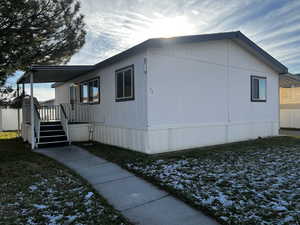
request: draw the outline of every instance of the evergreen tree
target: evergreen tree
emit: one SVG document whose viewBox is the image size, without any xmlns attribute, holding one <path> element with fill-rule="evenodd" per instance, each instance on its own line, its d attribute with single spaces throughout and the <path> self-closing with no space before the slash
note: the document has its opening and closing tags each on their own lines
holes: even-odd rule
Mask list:
<svg viewBox="0 0 300 225">
<path fill-rule="evenodd" d="M 77 52 L 84 44 L 86 35 L 83 17 L 79 12 L 80 8 L 80 2 L 72 0 L 4 0 L 0 2 L 0 85 L 4 83 L 7 77 L 11 75 L 17 70 L 21 70 L 26 71 L 31 64 L 64 64 L 68 62 L 73 54 Z"/>
</svg>

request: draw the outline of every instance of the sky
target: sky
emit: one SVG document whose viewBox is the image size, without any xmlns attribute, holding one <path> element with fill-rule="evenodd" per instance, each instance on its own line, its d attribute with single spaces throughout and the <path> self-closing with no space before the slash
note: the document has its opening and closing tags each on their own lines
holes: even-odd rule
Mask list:
<svg viewBox="0 0 300 225">
<path fill-rule="evenodd" d="M 81 4 L 81 13 L 85 15 L 85 19 L 87 34 L 86 43 L 80 51 L 74 55 L 68 64 L 70 65 L 91 64 L 97 63 L 124 50 L 150 38 L 157 37 L 170 37 L 175 36 L 234 31 L 240 30 L 253 41 L 286 66 L 288 67 L 291 73 L 300 73 L 300 0 L 115 0 L 111 1 L 105 0 L 80 0 Z M 35 95 L 40 101 L 54 98 L 54 90 L 50 88 L 50 84 L 40 84 L 35 86 Z M 22 73 L 18 71 L 15 76 L 8 80 L 8 84 L 13 85 L 17 79 Z"/>
</svg>

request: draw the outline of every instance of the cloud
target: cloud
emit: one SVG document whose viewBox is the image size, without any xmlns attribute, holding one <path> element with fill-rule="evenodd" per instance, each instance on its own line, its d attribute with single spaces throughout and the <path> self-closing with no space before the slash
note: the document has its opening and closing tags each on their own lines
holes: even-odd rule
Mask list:
<svg viewBox="0 0 300 225">
<path fill-rule="evenodd" d="M 126 49 L 140 42 L 153 37 L 184 35 L 192 34 L 209 33 L 239 30 L 243 32 L 274 56 L 280 60 L 283 60 L 291 69 L 300 68 L 294 63 L 299 57 L 300 47 L 299 43 L 300 39 L 300 1 L 296 0 L 277 1 L 269 0 L 259 1 L 261 0 L 219 0 L 221 1 L 207 0 L 200 1 L 196 0 L 154 0 L 150 1 L 138 0 L 124 0 L 106 1 L 82 0 L 82 12 L 85 16 L 88 33 L 87 43 L 78 54 L 72 58 L 71 64 L 79 63 L 81 64 L 96 63 L 102 60 Z"/>
<path fill-rule="evenodd" d="M 149 1 L 143 0 L 116 0 L 112 1 L 102 0 L 81 0 L 81 12 L 85 15 L 85 19 L 87 30 L 87 37 L 85 46 L 76 54 L 72 58 L 69 64 L 95 64 L 149 38 L 219 32 L 240 30 L 281 62 L 288 66 L 290 71 L 296 72 L 300 72 L 300 0 L 286 0 L 282 1 L 266 0 L 200 0 L 153 0 Z M 42 100 L 48 96 L 53 96 L 53 91 L 47 91 L 42 87 L 37 92 Z"/>
</svg>

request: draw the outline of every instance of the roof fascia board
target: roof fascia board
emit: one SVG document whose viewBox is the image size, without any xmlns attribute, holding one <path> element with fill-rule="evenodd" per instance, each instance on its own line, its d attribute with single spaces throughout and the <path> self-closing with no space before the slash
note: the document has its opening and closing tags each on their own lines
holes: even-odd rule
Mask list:
<svg viewBox="0 0 300 225">
<path fill-rule="evenodd" d="M 90 70 L 94 69 L 94 65 L 75 66 L 69 65 L 71 66 L 33 66 L 31 67 L 31 71 L 35 71 L 50 70 L 81 70 L 83 69 Z"/>
<path fill-rule="evenodd" d="M 231 39 L 241 43 L 242 47 L 256 55 L 269 66 L 280 74 L 286 74 L 288 71 L 287 67 L 286 67 L 258 46 L 239 31 L 232 32 L 220 33 L 185 36 L 170 38 L 156 38 L 147 40 L 141 43 L 118 54 L 107 59 L 92 66 L 40 66 L 36 65 L 32 66 L 31 70 L 46 70 L 50 68 L 54 70 L 63 70 L 63 68 L 67 68 L 71 70 L 82 67 L 85 68 L 90 68 L 90 71 L 88 69 L 81 74 L 71 79 L 72 80 L 77 78 L 83 75 L 88 72 L 92 72 L 94 70 L 106 67 L 125 58 L 147 50 L 147 48 L 156 47 L 162 47 L 174 44 L 188 43 L 215 40 L 222 40 Z"/>
<path fill-rule="evenodd" d="M 176 44 L 189 43 L 199 42 L 208 41 L 219 40 L 232 39 L 237 38 L 237 32 L 229 32 L 225 33 L 207 34 L 199 35 L 185 36 L 170 38 L 158 38 L 150 39 L 149 42 L 149 46 L 147 47 L 162 47 L 168 45 Z"/>
<path fill-rule="evenodd" d="M 112 64 L 113 63 L 123 59 L 125 57 L 129 57 L 136 54 L 146 50 L 148 46 L 151 39 L 148 40 L 143 42 L 137 45 L 122 52 L 107 59 L 99 63 L 95 64 L 95 69 L 102 68 Z"/>
<path fill-rule="evenodd" d="M 261 55 L 266 63 L 270 66 L 274 68 L 279 74 L 284 74 L 288 72 L 288 68 L 286 67 L 277 60 L 264 50 L 248 38 L 242 33 L 241 32 L 237 32 L 237 39 L 243 42 L 246 46 L 247 47 L 251 48 L 257 55 Z"/>
</svg>

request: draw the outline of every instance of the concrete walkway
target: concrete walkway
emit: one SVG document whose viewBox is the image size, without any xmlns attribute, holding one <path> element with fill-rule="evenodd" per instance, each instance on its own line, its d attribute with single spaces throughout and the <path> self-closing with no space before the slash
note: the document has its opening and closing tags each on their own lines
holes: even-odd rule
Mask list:
<svg viewBox="0 0 300 225">
<path fill-rule="evenodd" d="M 143 225 L 216 225 L 219 224 L 209 217 L 192 208 L 183 202 L 173 197 L 149 183 L 129 172 L 121 168 L 117 165 L 95 156 L 84 150 L 76 146 L 69 146 L 65 147 L 51 148 L 37 150 L 37 152 L 52 158 L 72 169 L 93 185 L 93 187 L 117 209 L 132 222 Z"/>
</svg>

